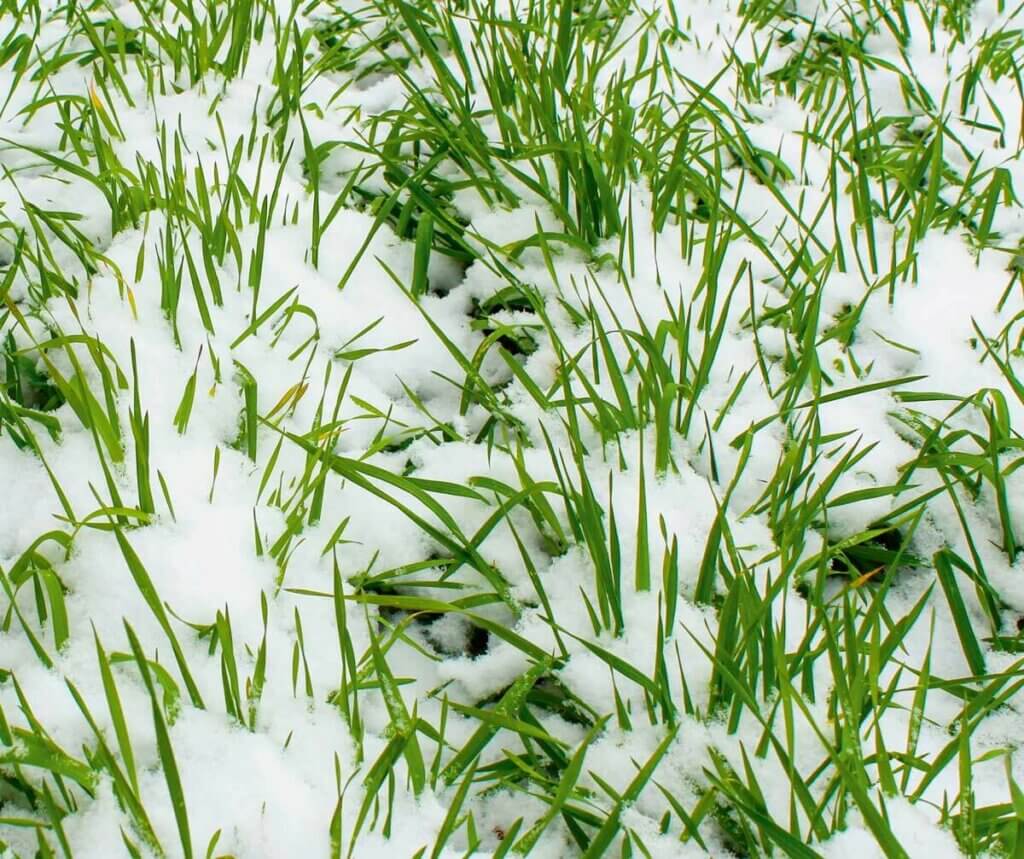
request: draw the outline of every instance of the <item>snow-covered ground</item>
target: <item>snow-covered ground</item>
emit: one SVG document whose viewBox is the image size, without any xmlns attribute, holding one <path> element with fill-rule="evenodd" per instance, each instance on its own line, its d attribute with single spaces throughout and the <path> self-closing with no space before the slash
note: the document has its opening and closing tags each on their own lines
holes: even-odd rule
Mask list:
<svg viewBox="0 0 1024 859">
<path fill-rule="evenodd" d="M 0 856 L 254 857 L 523 855 L 924 857 L 1022 855 L 1024 785 L 1022 495 L 1024 194 L 1024 13 L 1006 3 L 620 0 L 212 2 L 7 2 L 0 7 L 0 686 Z"/>
</svg>

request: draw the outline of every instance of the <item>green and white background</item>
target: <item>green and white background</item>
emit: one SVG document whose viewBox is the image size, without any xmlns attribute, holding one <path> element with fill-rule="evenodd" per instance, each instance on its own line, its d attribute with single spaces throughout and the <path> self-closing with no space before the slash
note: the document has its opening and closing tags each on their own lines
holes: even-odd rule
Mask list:
<svg viewBox="0 0 1024 859">
<path fill-rule="evenodd" d="M 1024 9 L 1010 0 L 165 0 L 0 0 L 0 854 L 6 859 L 145 857 L 856 857 L 1024 857 L 1024 376 L 1024 128 Z"/>
</svg>

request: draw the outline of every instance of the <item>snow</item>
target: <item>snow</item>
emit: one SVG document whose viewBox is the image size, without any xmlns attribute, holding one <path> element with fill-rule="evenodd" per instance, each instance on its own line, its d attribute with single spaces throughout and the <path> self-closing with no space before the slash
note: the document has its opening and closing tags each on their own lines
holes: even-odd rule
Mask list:
<svg viewBox="0 0 1024 859">
<path fill-rule="evenodd" d="M 349 595 L 356 579 L 436 557 L 445 547 L 389 501 L 328 472 L 319 519 L 312 521 L 302 477 L 318 465 L 281 433 L 302 434 L 330 420 L 342 391 L 335 454 L 360 461 L 379 440 L 409 427 L 450 425 L 459 439 L 440 445 L 421 435 L 403 449 L 375 451 L 366 461 L 389 472 L 470 487 L 482 476 L 519 488 L 522 471 L 539 483 L 559 479 L 539 428 L 544 428 L 578 488 L 566 427 L 514 382 L 507 411 L 520 420 L 533 446 L 509 452 L 474 442 L 488 415 L 480 408 L 461 409 L 462 367 L 425 317 L 463 354 L 472 357 L 486 336 L 471 325 L 471 310 L 504 282 L 481 261 L 464 270 L 433 255 L 431 281 L 443 288 L 415 303 L 402 287 L 413 279 L 415 246 L 385 226 L 362 248 L 374 215 L 345 205 L 321 238 L 318 266 L 311 261 L 312 204 L 302 166 L 302 130 L 294 118 L 287 129 L 291 149 L 266 237 L 257 314 L 287 294 L 288 324 L 279 312 L 237 345 L 252 321 L 253 297 L 247 285 L 259 225 L 240 228 L 241 268 L 229 252 L 217 272 L 224 298 L 206 330 L 185 270 L 175 335 L 161 307 L 162 212 L 112 236 L 108 207 L 93 185 L 73 177 L 54 183 L 51 169 L 23 150 L 3 149 L 2 215 L 21 228 L 30 224 L 24 201 L 83 215 L 76 225 L 106 256 L 76 301 L 51 300 L 28 320 L 37 344 L 60 332 L 96 338 L 129 380 L 116 405 L 126 453 L 117 463 L 65 403 L 59 441 L 38 431 L 39 456 L 0 437 L 0 568 L 8 571 L 42 533 L 72 530 L 52 484 L 59 483 L 78 522 L 70 554 L 44 549 L 67 589 L 69 640 L 57 653 L 50 625 L 34 626 L 56 662 L 41 663 L 16 619 L 0 635 L 0 685 L 0 707 L 13 726 L 31 725 L 22 696 L 54 742 L 77 759 L 96 737 L 67 688 L 73 682 L 112 749 L 115 730 L 96 657 L 94 634 L 108 653 L 129 651 L 125 623 L 181 687 L 180 711 L 170 728 L 197 855 L 220 833 L 213 855 L 247 857 L 326 856 L 340 789 L 352 778 L 341 808 L 343 833 L 354 831 L 365 773 L 387 744 L 392 718 L 373 684 L 360 694 L 363 758 L 331 697 L 341 672 L 332 580 L 335 556 Z M 751 330 L 747 284 L 761 314 L 787 301 L 776 273 L 749 239 L 736 236 L 720 264 L 718 312 L 726 314 L 725 332 L 689 435 L 672 443 L 677 472 L 657 473 L 655 432 L 625 432 L 611 445 L 584 423 L 585 469 L 599 507 L 616 514 L 622 562 L 624 634 L 594 633 L 584 593 L 594 606 L 594 562 L 582 545 L 553 558 L 524 508 L 488 532 L 476 548 L 505 581 L 521 615 L 497 600 L 470 609 L 548 651 L 569 651 L 554 676 L 575 696 L 612 714 L 616 694 L 630 702 L 634 730 L 611 728 L 589 748 L 582 783 L 606 800 L 598 779 L 623 791 L 665 735 L 647 723 L 644 692 L 585 646 L 581 638 L 651 673 L 667 599 L 679 602 L 666 650 L 671 696 L 682 702 L 681 672 L 698 711 L 710 701 L 718 612 L 693 601 L 708 536 L 742 453 L 729 442 L 778 409 L 757 368 L 760 350 L 773 387 L 784 381 L 783 359 L 799 345 L 781 322 Z M 1004 254 L 974 253 L 960 232 L 931 230 L 918 244 L 915 270 L 889 294 L 884 272 L 831 271 L 819 298 L 818 359 L 837 389 L 921 375 L 902 389 L 968 396 L 985 389 L 1003 392 L 1011 426 L 1021 426 L 1024 406 L 976 336 L 1019 327 L 1020 293 L 1001 301 L 1008 279 Z M 703 260 L 681 256 L 677 229 L 652 234 L 650 188 L 631 187 L 637 250 L 628 295 L 615 271 L 563 246 L 552 262 L 535 246 L 518 255 L 517 278 L 536 287 L 569 354 L 583 353 L 581 372 L 594 376 L 592 333 L 556 302 L 593 307 L 608 331 L 643 320 L 651 329 L 698 294 Z M 135 107 L 118 100 L 121 163 L 160 162 L 160 127 L 181 134 L 185 188 L 196 193 L 195 174 L 226 176 L 234 143 L 265 110 L 274 91 L 274 41 L 269 33 L 253 47 L 243 76 L 148 99 L 144 77 L 130 66 L 125 76 Z M 524 653 L 491 633 L 483 655 L 464 653 L 467 620 L 451 613 L 427 627 L 375 625 L 407 707 L 436 726 L 446 699 L 475 708 L 503 693 L 530 665 Z M 779 759 L 754 756 L 764 728 L 748 714 L 737 727 L 686 716 L 654 779 L 689 809 L 697 803 L 714 748 L 740 772 L 748 754 L 775 820 L 787 821 L 792 797 Z M 818 431 L 875 446 L 831 491 L 832 496 L 895 483 L 920 453 L 893 415 L 903 405 L 885 388 L 820 405 Z M 1006 633 L 1024 609 L 1024 570 L 1006 561 L 996 497 L 987 489 L 959 512 L 944 493 L 931 500 L 914 536 L 915 552 L 926 558 L 943 547 L 970 558 L 961 512 L 992 584 L 1006 605 Z M 149 415 L 155 515 L 144 527 L 121 527 L 152 580 L 207 709 L 191 706 L 162 625 L 133 580 L 106 514 L 92 511 L 136 504 L 135 443 L 128 428 L 134 348 L 142 410 Z M 758 432 L 725 514 L 732 540 L 764 590 L 780 568 L 769 515 L 753 511 L 786 450 L 779 421 Z M 113 667 L 131 734 L 143 802 L 166 855 L 179 855 L 177 822 L 160 761 L 148 695 L 133 662 Z M 728 58 L 727 46 L 752 56 L 734 2 L 677 2 L 692 39 L 672 46 L 668 60 L 697 87 L 711 82 Z M 356 856 L 409 855 L 438 838 L 454 786 L 414 795 L 398 759 L 390 839 L 368 828 L 355 849 Z M 304 97 L 322 109 L 303 113 L 313 143 L 359 140 L 352 113 L 376 117 L 399 106 L 403 88 L 387 76 L 348 88 L 328 106 L 337 82 L 321 77 Z M 936 810 L 959 792 L 955 764 L 933 781 L 919 803 L 895 796 L 886 804 L 893 830 L 909 856 L 955 857 L 960 849 Z M 882 688 L 930 650 L 932 674 L 950 679 L 970 674 L 948 604 L 937 586 L 892 664 L 883 667 Z M 787 220 L 784 201 L 812 222 L 828 195 L 828 148 L 814 146 L 782 202 L 747 178 L 735 206 L 766 237 Z M 518 209 L 491 209 L 465 188 L 455 198 L 475 246 L 506 246 L 558 225 L 557 215 L 527 190 Z M 126 855 L 121 833 L 132 826 L 105 776 L 63 824 L 76 858 Z M 252 677 L 261 640 L 267 643 L 266 679 L 252 732 L 224 713 L 221 650 L 197 632 L 228 611 L 240 678 Z M 912 72 L 938 103 L 972 57 L 964 45 L 934 55 L 918 19 L 907 51 L 879 31 L 870 52 Z M 808 113 L 795 99 L 782 95 L 762 103 L 750 139 L 788 164 L 799 160 Z M 814 664 L 817 698 L 795 715 L 800 772 L 811 772 L 828 755 L 820 737 L 835 734 L 826 694 L 834 680 L 825 659 Z M 518 817 L 527 829 L 545 810 L 542 801 L 506 790 L 473 801 L 484 849 L 492 850 Z M 22 79 L 1 119 L 0 137 L 50 152 L 60 144 L 54 107 L 19 118 L 35 87 Z M 668 804 L 652 781 L 622 818 L 656 856 L 705 855 L 658 826 Z M 916 752 L 926 759 L 946 747 L 961 701 L 938 689 L 930 694 Z M 829 508 L 827 532 L 831 541 L 864 531 L 910 494 Z M 259 428 L 256 461 L 234 446 L 244 405 L 234 361 L 256 378 L 258 412 L 278 419 Z M 852 811 L 842 831 L 814 847 L 829 859 L 885 855 L 859 814 Z M 949 127 L 984 164 L 1004 166 L 1021 188 L 1024 165 L 1009 149 L 995 151 L 985 134 L 951 115 Z M 437 496 L 467 538 L 485 526 L 495 507 L 491 492 L 476 484 L 483 498 Z M 972 756 L 1021 741 L 1018 712 L 994 713 L 972 737 Z M 905 746 L 914 694 L 908 673 L 880 725 L 890 750 Z M 892 618 L 908 613 L 935 580 L 928 567 L 909 571 L 885 597 Z M 640 476 L 644 475 L 653 591 L 634 592 Z M 1008 801 L 1004 763 L 994 757 L 974 767 L 977 806 Z M 773 606 L 773 621 L 794 649 L 808 630 L 808 613 L 795 591 Z M 320 212 L 328 210 L 359 158 L 342 144 L 326 160 Z M 908 113 L 894 74 L 879 65 L 868 84 L 876 112 Z M 459 591 L 411 587 L 406 593 L 432 599 L 467 597 L 490 587 L 466 564 L 448 579 Z M 546 338 L 524 367 L 545 392 L 555 383 L 561 358 Z M 367 606 L 347 603 L 348 632 L 357 658 L 370 649 Z M 553 630 L 536 598 L 518 541 L 535 557 L 560 630 Z M 532 856 L 566 856 L 578 848 L 560 822 L 547 830 Z M 865 302 L 850 349 L 824 335 L 842 313 Z M 237 175 L 250 187 L 273 180 L 257 146 L 241 158 Z M 49 79 L 59 91 L 88 94 L 89 70 L 71 63 Z M 1007 246 L 1024 238 L 1020 207 L 1004 206 L 994 224 Z M 0 823 L 0 839 L 17 855 L 34 855 L 36 833 Z M 574 749 L 587 733 L 577 724 L 546 714 L 543 727 Z M 828 245 L 856 230 L 849 206 L 843 223 L 817 220 L 814 234 Z M 680 593 L 663 593 L 661 559 L 676 538 Z M 478 723 L 447 709 L 447 743 L 461 747 Z M 91 391 L 103 391 L 102 371 L 84 346 L 73 347 Z M 193 371 L 197 390 L 186 433 L 179 433 L 174 418 Z M 878 225 L 878 259 L 903 254 L 906 239 Z M 988 629 L 981 603 L 961 575 L 965 602 L 978 630 Z M 987 83 L 994 103 L 1017 105 L 1013 84 L 1006 79 Z M 479 370 L 491 384 L 511 377 L 493 350 Z M 521 739 L 502 730 L 484 759 L 521 749 Z M 61 270 L 87 278 L 70 249 L 52 243 Z M 985 648 L 989 673 L 1018 671 L 1014 659 Z M 42 44 L 56 44 L 67 28 L 59 17 L 43 25 Z M 35 286 L 18 277 L 8 297 L 27 307 Z M 743 372 L 753 373 L 715 430 L 713 425 Z M 922 414 L 943 419 L 953 402 L 913 403 Z M 708 854 L 726 856 L 730 845 L 705 826 Z M 913 475 L 917 494 L 942 484 L 924 467 Z M 469 845 L 461 829 L 441 855 L 462 856 Z M 47 351 L 55 366 L 70 377 L 75 369 L 61 349 Z M 36 598 L 24 587 L 17 604 L 33 624 Z M 434 527 L 440 520 L 416 498 L 400 497 Z M 980 411 L 958 418 L 977 433 L 988 433 Z M 10 315 L 4 324 L 27 349 L 31 337 Z M 979 32 L 997 19 L 980 3 L 973 25 Z M 737 86 L 732 70 L 713 87 L 723 99 Z M 1006 478 L 1011 500 L 1023 498 L 1020 471 Z M 535 318 L 503 310 L 493 317 L 511 326 Z M 351 362 L 334 356 L 345 349 L 381 349 Z M 808 532 L 803 558 L 819 552 L 824 537 Z M 1006 137 L 1019 135 L 1020 112 L 1008 109 Z M 307 519 L 300 534 L 285 538 L 290 514 Z M 115 9 L 126 25 L 140 22 L 129 2 Z M 0 68 L 0 93 L 17 82 L 8 64 Z M 616 394 L 606 372 L 596 389 L 612 403 Z M 724 172 L 735 194 L 743 170 L 732 164 Z M 1024 759 L 1011 756 L 1013 778 L 1024 783 Z M 1024 534 L 1024 508 L 1013 504 L 1014 528 Z M 787 50 L 774 44 L 768 66 L 781 65 Z M 725 306 L 727 287 L 738 279 L 737 299 Z M 202 240 L 193 232 L 189 247 L 199 261 Z M 952 164 L 970 166 L 951 144 Z M 338 280 L 358 260 L 343 290 Z"/>
</svg>

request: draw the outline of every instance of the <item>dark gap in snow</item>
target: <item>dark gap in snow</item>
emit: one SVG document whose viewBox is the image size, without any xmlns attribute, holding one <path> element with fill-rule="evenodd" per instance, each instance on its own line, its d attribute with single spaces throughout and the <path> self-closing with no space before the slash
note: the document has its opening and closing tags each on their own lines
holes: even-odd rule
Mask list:
<svg viewBox="0 0 1024 859">
<path fill-rule="evenodd" d="M 478 658 L 489 652 L 490 636 L 486 630 L 455 614 L 449 613 L 422 613 L 417 616 L 416 622 L 421 628 L 426 640 L 438 654 L 447 657 L 463 657 Z"/>
</svg>

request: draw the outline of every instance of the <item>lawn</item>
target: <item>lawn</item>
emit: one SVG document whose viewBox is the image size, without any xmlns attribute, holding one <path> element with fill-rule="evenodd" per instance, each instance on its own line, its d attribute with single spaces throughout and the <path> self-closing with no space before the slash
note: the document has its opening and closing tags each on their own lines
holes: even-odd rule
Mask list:
<svg viewBox="0 0 1024 859">
<path fill-rule="evenodd" d="M 0 0 L 0 858 L 5 859 L 452 859 L 469 857 L 933 859 L 1024 856 L 1024 3 L 973 0 Z"/>
</svg>

